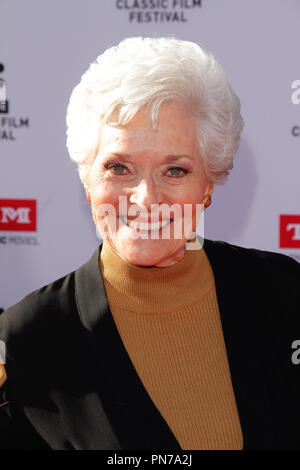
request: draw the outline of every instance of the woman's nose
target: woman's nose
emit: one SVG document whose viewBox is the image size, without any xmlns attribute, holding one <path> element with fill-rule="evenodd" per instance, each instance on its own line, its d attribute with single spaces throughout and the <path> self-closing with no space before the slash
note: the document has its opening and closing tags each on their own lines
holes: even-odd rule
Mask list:
<svg viewBox="0 0 300 470">
<path fill-rule="evenodd" d="M 151 204 L 160 204 L 162 201 L 162 196 L 154 182 L 150 178 L 146 180 L 141 180 L 139 184 L 134 188 L 132 188 L 131 193 L 129 199 L 130 202 L 138 205 L 146 207 L 148 210 L 151 209 Z"/>
</svg>

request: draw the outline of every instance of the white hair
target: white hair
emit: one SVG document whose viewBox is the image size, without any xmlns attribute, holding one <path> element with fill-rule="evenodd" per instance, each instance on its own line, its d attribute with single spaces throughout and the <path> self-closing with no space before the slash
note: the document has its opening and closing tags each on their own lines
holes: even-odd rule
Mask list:
<svg viewBox="0 0 300 470">
<path fill-rule="evenodd" d="M 87 176 L 98 150 L 101 126 L 110 122 L 117 122 L 121 125 L 128 123 L 142 106 L 150 105 L 153 126 L 156 127 L 160 104 L 167 100 L 175 100 L 194 113 L 200 153 L 208 181 L 218 184 L 223 184 L 233 164 L 233 158 L 239 146 L 240 136 L 244 123 L 240 113 L 240 101 L 230 86 L 223 69 L 213 56 L 195 43 L 171 38 L 152 38 L 132 37 L 121 41 L 119 45 L 108 49 L 93 62 L 72 93 L 67 112 L 67 145 L 71 159 L 77 163 L 81 180 L 85 185 Z"/>
</svg>

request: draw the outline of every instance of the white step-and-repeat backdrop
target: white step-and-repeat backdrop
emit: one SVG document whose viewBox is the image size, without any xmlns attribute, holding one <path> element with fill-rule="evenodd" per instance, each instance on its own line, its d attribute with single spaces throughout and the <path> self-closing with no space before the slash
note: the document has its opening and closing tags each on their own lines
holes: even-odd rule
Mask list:
<svg viewBox="0 0 300 470">
<path fill-rule="evenodd" d="M 31 291 L 73 270 L 86 261 L 99 243 L 88 204 L 74 164 L 69 159 L 65 144 L 65 114 L 71 91 L 92 61 L 108 47 L 129 36 L 170 35 L 197 42 L 214 53 L 225 69 L 233 87 L 241 99 L 242 113 L 246 123 L 234 168 L 226 184 L 216 188 L 211 206 L 205 214 L 205 236 L 239 245 L 284 253 L 300 260 L 300 64 L 299 55 L 300 33 L 300 0 L 34 0 L 0 0 L 0 244 L 0 307 L 6 308 Z"/>
</svg>

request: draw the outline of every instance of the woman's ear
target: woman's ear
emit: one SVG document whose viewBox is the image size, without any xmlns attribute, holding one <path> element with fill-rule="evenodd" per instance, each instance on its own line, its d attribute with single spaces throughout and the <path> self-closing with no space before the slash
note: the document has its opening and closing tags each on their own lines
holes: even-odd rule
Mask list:
<svg viewBox="0 0 300 470">
<path fill-rule="evenodd" d="M 206 189 L 203 201 L 202 200 L 202 205 L 203 203 L 205 209 L 209 207 L 211 205 L 212 199 L 212 195 L 214 188 L 214 184 L 212 183 L 207 183 L 206 188 L 204 189 Z"/>
<path fill-rule="evenodd" d="M 211 196 L 214 190 L 214 183 L 208 182 L 207 183 L 205 189 L 204 197 L 205 196 Z"/>
<path fill-rule="evenodd" d="M 209 183 L 209 185 L 208 192 L 211 196 L 214 190 L 214 185 L 215 187 L 214 183 Z"/>
<path fill-rule="evenodd" d="M 85 186 L 86 198 L 90 204 L 91 201 L 90 192 L 90 191 L 89 189 L 85 184 L 84 188 Z"/>
</svg>

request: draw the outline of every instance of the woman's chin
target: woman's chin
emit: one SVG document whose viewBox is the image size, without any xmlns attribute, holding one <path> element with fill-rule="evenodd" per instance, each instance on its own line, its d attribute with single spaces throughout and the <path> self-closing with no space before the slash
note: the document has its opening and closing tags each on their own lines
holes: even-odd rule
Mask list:
<svg viewBox="0 0 300 470">
<path fill-rule="evenodd" d="M 114 240 L 109 243 L 122 259 L 134 265 L 148 267 L 155 266 L 162 267 L 174 264 L 180 257 L 181 251 L 184 255 L 184 243 L 180 240 L 163 240 L 141 239 L 142 238 L 136 240 L 128 239 Z"/>
</svg>

